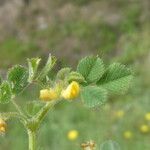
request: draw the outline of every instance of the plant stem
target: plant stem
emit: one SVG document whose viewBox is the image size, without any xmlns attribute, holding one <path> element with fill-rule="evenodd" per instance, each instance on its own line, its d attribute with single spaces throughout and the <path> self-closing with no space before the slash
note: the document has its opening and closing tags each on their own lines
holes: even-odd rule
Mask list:
<svg viewBox="0 0 150 150">
<path fill-rule="evenodd" d="M 34 131 L 28 130 L 28 134 L 29 144 L 29 150 L 36 150 L 36 131 Z"/>
<path fill-rule="evenodd" d="M 6 120 L 10 118 L 10 117 L 14 117 L 15 119 L 15 117 L 21 119 L 22 119 L 22 116 L 16 112 L 7 112 L 5 113 L 0 113 L 0 117 L 5 118 L 6 118 Z"/>
<path fill-rule="evenodd" d="M 32 120 L 33 118 L 33 122 L 29 122 L 28 120 L 29 125 L 28 123 L 29 126 L 26 125 L 27 131 L 28 131 L 29 143 L 29 150 L 36 150 L 36 132 L 39 127 L 39 126 L 41 122 L 44 118 L 50 109 L 51 108 L 57 103 L 58 103 L 59 100 L 56 101 L 55 99 L 55 101 L 47 102 L 43 108 L 41 108 L 41 110 L 34 116 L 33 116 Z"/>
<path fill-rule="evenodd" d="M 50 109 L 51 108 L 57 103 L 58 103 L 59 100 L 56 101 L 56 100 L 53 101 L 45 103 L 47 104 L 42 108 L 41 109 L 37 114 L 36 116 L 36 120 L 40 123 L 44 118 Z"/>
<path fill-rule="evenodd" d="M 20 107 L 16 102 L 16 101 L 12 99 L 13 100 L 11 100 L 16 109 L 20 115 L 24 117 L 26 119 L 27 118 L 22 111 Z"/>
</svg>

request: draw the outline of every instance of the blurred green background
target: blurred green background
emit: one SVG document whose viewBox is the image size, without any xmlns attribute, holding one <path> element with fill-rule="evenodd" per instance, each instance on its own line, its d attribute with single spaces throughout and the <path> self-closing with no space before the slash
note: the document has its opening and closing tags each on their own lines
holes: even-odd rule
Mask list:
<svg viewBox="0 0 150 150">
<path fill-rule="evenodd" d="M 99 145 L 105 141 L 111 139 L 119 143 L 122 150 L 150 150 L 150 133 L 142 133 L 139 129 L 142 124 L 147 124 L 150 128 L 150 122 L 146 121 L 144 115 L 150 111 L 150 34 L 150 0 L 62 0 L 0 0 L 0 72 L 5 78 L 6 70 L 17 63 L 25 65 L 26 58 L 39 56 L 46 60 L 50 52 L 58 58 L 58 63 L 56 67 L 59 68 L 66 66 L 71 66 L 75 67 L 80 58 L 91 54 L 98 55 L 103 58 L 106 64 L 115 61 L 121 62 L 133 68 L 136 77 L 131 88 L 127 94 L 123 96 L 116 96 L 111 98 L 103 107 L 92 109 L 88 109 L 82 106 L 81 102 L 68 103 L 66 102 L 59 104 L 54 110 L 50 112 L 41 128 L 38 142 L 41 150 L 73 150 L 80 149 L 80 143 L 91 140 L 97 142 L 97 149 L 99 149 Z M 27 136 L 21 124 L 16 120 L 10 120 L 8 124 L 8 130 L 5 136 L 0 138 L 0 150 L 27 150 Z M 27 91 L 18 99 L 18 103 L 24 105 L 26 100 L 36 100 L 39 94 L 35 91 Z M 73 129 L 77 130 L 79 134 L 78 138 L 71 142 L 67 137 L 68 132 Z M 7 105 L 0 105 L 0 112 L 5 111 L 12 110 L 11 106 Z M 131 139 L 126 139 L 123 135 L 125 131 L 130 131 L 132 135 Z M 123 112 L 124 115 L 118 115 L 118 112 Z"/>
</svg>

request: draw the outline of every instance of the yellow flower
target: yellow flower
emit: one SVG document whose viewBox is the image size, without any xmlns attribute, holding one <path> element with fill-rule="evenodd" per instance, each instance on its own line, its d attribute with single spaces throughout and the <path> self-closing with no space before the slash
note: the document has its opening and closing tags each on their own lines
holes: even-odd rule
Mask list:
<svg viewBox="0 0 150 150">
<path fill-rule="evenodd" d="M 79 134 L 77 130 L 72 130 L 70 131 L 69 131 L 67 136 L 69 140 L 73 140 L 72 141 L 77 139 L 78 138 L 78 134 Z"/>
<path fill-rule="evenodd" d="M 145 120 L 150 121 L 150 112 L 148 113 L 146 113 L 145 116 Z"/>
<path fill-rule="evenodd" d="M 74 81 L 72 81 L 65 90 L 63 90 L 61 94 L 63 98 L 68 99 L 66 100 L 74 99 L 78 97 L 80 91 L 80 87 L 78 82 Z"/>
<path fill-rule="evenodd" d="M 148 133 L 149 131 L 149 126 L 144 124 L 142 126 L 141 124 L 140 131 L 143 133 Z"/>
<path fill-rule="evenodd" d="M 122 118 L 124 115 L 125 114 L 123 110 L 118 110 L 116 113 L 116 117 L 118 118 Z"/>
<path fill-rule="evenodd" d="M 0 133 L 5 133 L 7 124 L 6 123 L 3 119 L 0 118 Z"/>
<path fill-rule="evenodd" d="M 40 91 L 40 99 L 44 101 L 48 101 L 57 99 L 58 97 L 58 96 L 55 90 L 53 89 L 44 89 Z"/>
<path fill-rule="evenodd" d="M 126 139 L 130 139 L 134 136 L 133 135 L 131 131 L 125 131 L 123 134 L 124 138 Z"/>
</svg>

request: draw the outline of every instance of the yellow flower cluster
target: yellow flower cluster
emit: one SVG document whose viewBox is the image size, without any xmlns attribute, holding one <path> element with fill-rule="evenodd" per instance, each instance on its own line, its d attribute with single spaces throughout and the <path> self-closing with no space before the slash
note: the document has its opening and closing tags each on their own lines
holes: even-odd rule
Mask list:
<svg viewBox="0 0 150 150">
<path fill-rule="evenodd" d="M 67 135 L 68 139 L 72 141 L 77 139 L 79 134 L 77 130 L 73 130 L 69 131 Z"/>
<path fill-rule="evenodd" d="M 42 89 L 40 92 L 40 99 L 44 101 L 49 101 L 59 99 L 61 97 L 68 100 L 74 99 L 78 97 L 80 91 L 80 87 L 78 82 L 74 81 L 72 81 L 65 90 L 61 90 L 61 92 L 58 92 L 57 88 L 55 89 L 50 88 L 52 89 Z"/>
<path fill-rule="evenodd" d="M 5 133 L 7 124 L 6 123 L 3 119 L 0 118 L 0 133 Z"/>
</svg>

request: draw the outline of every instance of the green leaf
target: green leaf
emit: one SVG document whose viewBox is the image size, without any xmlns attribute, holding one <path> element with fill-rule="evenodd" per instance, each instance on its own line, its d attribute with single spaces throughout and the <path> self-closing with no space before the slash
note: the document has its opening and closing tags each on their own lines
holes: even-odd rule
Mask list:
<svg viewBox="0 0 150 150">
<path fill-rule="evenodd" d="M 131 81 L 133 78 L 133 76 L 131 70 L 127 68 L 123 65 L 118 63 L 114 63 L 110 65 L 106 71 L 103 76 L 97 83 L 97 85 L 98 85 L 106 89 L 113 94 L 124 94 L 128 89 L 130 85 Z"/>
<path fill-rule="evenodd" d="M 4 81 L 0 86 L 0 103 L 5 104 L 5 103 L 9 103 L 10 99 L 11 101 L 12 96 L 11 87 L 10 89 L 10 84 L 6 81 Z"/>
<path fill-rule="evenodd" d="M 90 107 L 94 107 L 98 105 L 101 105 L 105 103 L 107 99 L 107 91 L 105 89 L 95 86 L 87 86 L 86 88 L 85 86 L 81 92 L 81 98 L 85 105 L 85 106 Z"/>
<path fill-rule="evenodd" d="M 26 68 L 22 66 L 18 65 L 15 66 L 9 70 L 8 75 L 8 81 L 10 82 L 13 94 L 17 94 L 19 93 L 27 86 L 28 82 L 28 72 Z"/>
<path fill-rule="evenodd" d="M 49 57 L 45 66 L 42 70 L 38 78 L 39 80 L 43 80 L 47 75 L 51 69 L 52 69 L 56 62 L 56 59 L 53 55 L 52 57 L 50 53 L 49 56 Z"/>
<path fill-rule="evenodd" d="M 85 79 L 80 73 L 76 72 L 75 73 L 74 71 L 70 73 L 68 77 L 68 80 L 69 82 L 76 81 L 80 83 L 86 82 Z"/>
<path fill-rule="evenodd" d="M 71 70 L 71 68 L 61 68 L 63 69 L 59 70 L 56 76 L 56 79 L 63 80 L 65 80 L 68 76 Z"/>
<path fill-rule="evenodd" d="M 35 77 L 35 76 L 37 72 L 38 67 L 41 60 L 40 58 L 30 58 L 32 59 L 27 59 L 28 63 L 29 71 L 29 76 L 28 81 L 31 83 Z"/>
<path fill-rule="evenodd" d="M 119 144 L 113 141 L 110 140 L 104 143 L 100 146 L 100 150 L 120 150 L 120 148 Z"/>
<path fill-rule="evenodd" d="M 40 103 L 36 101 L 31 101 L 33 102 L 28 102 L 26 106 L 26 110 L 28 115 L 31 116 L 32 116 L 39 112 L 40 108 L 41 109 L 43 105 L 43 103 Z"/>
<path fill-rule="evenodd" d="M 86 57 L 82 59 L 79 63 L 77 67 L 77 72 L 81 73 L 87 82 L 90 83 L 98 81 L 102 76 L 104 72 L 104 66 L 103 62 L 99 57 L 95 57 L 89 56 L 90 57 Z"/>
</svg>

